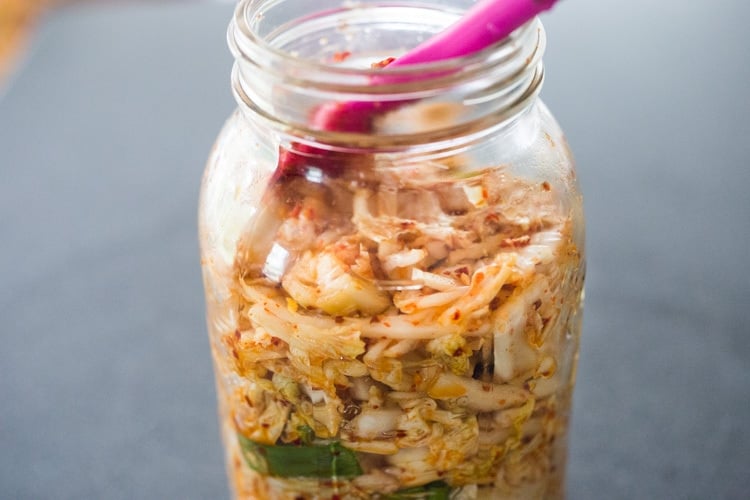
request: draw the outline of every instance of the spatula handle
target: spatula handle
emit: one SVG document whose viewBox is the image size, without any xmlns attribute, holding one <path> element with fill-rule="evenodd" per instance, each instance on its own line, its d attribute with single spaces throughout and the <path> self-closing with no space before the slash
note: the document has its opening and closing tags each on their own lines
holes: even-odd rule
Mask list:
<svg viewBox="0 0 750 500">
<path fill-rule="evenodd" d="M 389 65 L 393 67 L 430 62 L 468 55 L 485 48 L 501 40 L 528 21 L 540 13 L 551 8 L 558 0 L 482 0 L 473 7 L 457 22 L 442 32 L 400 57 Z"/>
</svg>

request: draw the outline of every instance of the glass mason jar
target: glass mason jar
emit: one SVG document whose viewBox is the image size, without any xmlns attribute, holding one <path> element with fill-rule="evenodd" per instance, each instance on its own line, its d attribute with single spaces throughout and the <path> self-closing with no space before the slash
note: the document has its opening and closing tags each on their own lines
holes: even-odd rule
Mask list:
<svg viewBox="0 0 750 500">
<path fill-rule="evenodd" d="M 231 83 L 239 106 L 219 135 L 203 179 L 199 219 L 209 334 L 216 374 L 220 419 L 231 485 L 236 499 L 563 498 L 566 439 L 581 324 L 581 302 L 584 268 L 582 203 L 569 150 L 560 128 L 539 98 L 545 33 L 538 19 L 530 22 L 501 44 L 472 56 L 412 67 L 390 68 L 370 64 L 404 52 L 456 20 L 473 1 L 365 1 L 241 0 L 228 32 L 235 60 Z M 333 102 L 382 103 L 370 129 L 323 130 L 309 117 Z"/>
</svg>

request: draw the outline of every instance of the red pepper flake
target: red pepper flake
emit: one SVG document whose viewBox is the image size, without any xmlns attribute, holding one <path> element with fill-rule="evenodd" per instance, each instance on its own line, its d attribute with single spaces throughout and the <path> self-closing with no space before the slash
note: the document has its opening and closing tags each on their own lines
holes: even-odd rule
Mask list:
<svg viewBox="0 0 750 500">
<path fill-rule="evenodd" d="M 480 285 L 483 281 L 485 277 L 484 273 L 480 272 L 477 272 L 475 275 L 475 281 L 476 285 Z"/>
<path fill-rule="evenodd" d="M 461 314 L 460 310 L 457 310 L 453 313 L 452 318 L 455 322 L 456 321 L 460 319 L 461 315 Z"/>
<path fill-rule="evenodd" d="M 490 311 L 492 311 L 497 310 L 500 304 L 500 300 L 499 297 L 495 297 L 490 301 L 489 306 Z"/>
<path fill-rule="evenodd" d="M 341 316 L 336 316 L 334 319 L 335 323 L 340 324 L 344 322 L 344 318 Z"/>
<path fill-rule="evenodd" d="M 349 51 L 340 51 L 333 54 L 333 61 L 337 63 L 343 62 L 351 56 L 351 52 Z"/>
<path fill-rule="evenodd" d="M 386 321 L 383 321 L 383 325 L 388 328 L 392 327 L 391 326 L 390 322 Z"/>
<path fill-rule="evenodd" d="M 549 182 L 545 181 L 542 184 L 542 189 L 545 191 L 549 191 L 551 190 L 551 186 Z"/>
<path fill-rule="evenodd" d="M 371 317 L 370 322 L 370 324 L 379 323 L 380 321 L 380 317 L 376 315 L 376 316 Z"/>
<path fill-rule="evenodd" d="M 417 237 L 417 235 L 413 233 L 401 233 L 397 235 L 397 240 L 402 243 L 412 243 Z M 404 227 L 404 229 L 409 229 L 411 226 L 407 227 Z M 402 225 L 404 224 L 403 222 Z"/>
<path fill-rule="evenodd" d="M 502 241 L 501 244 L 502 247 L 518 248 L 526 246 L 530 243 L 530 236 L 526 235 L 513 238 L 507 238 Z"/>
<path fill-rule="evenodd" d="M 491 392 L 492 390 L 492 385 L 490 384 L 485 383 L 481 385 L 483 391 L 486 392 Z"/>
<path fill-rule="evenodd" d="M 385 67 L 392 63 L 394 60 L 395 62 L 395 57 L 389 57 L 387 58 L 382 60 L 378 62 L 372 64 L 371 67 L 373 69 L 380 69 Z"/>
<path fill-rule="evenodd" d="M 234 333 L 234 338 L 238 341 L 239 341 L 241 337 L 241 333 L 239 329 L 236 329 Z"/>
</svg>

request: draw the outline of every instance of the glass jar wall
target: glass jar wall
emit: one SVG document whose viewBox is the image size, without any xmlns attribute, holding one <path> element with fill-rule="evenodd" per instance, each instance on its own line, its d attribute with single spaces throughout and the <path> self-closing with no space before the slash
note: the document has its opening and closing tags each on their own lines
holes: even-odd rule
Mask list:
<svg viewBox="0 0 750 500">
<path fill-rule="evenodd" d="M 584 261 L 582 204 L 570 155 L 562 131 L 537 96 L 542 84 L 543 29 L 537 19 L 520 29 L 506 42 L 474 56 L 413 68 L 371 68 L 371 64 L 399 54 L 453 22 L 473 2 L 315 2 L 270 0 L 239 3 L 228 36 L 236 61 L 231 81 L 239 106 L 221 132 L 209 159 L 202 186 L 199 220 L 209 333 L 216 374 L 221 425 L 230 480 L 236 498 L 385 498 L 558 498 L 563 497 L 566 437 L 579 340 Z M 311 117 L 323 106 L 346 101 L 381 107 L 368 129 L 322 130 Z"/>
</svg>

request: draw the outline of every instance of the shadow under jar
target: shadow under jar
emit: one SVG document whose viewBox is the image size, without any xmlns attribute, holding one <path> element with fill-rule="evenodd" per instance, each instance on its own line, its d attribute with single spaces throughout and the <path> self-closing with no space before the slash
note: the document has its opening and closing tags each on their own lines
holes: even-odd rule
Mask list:
<svg viewBox="0 0 750 500">
<path fill-rule="evenodd" d="M 332 499 L 563 498 L 568 423 L 581 324 L 581 303 L 584 268 L 582 203 L 567 143 L 559 127 L 537 96 L 541 86 L 544 30 L 535 19 L 501 44 L 473 56 L 418 67 L 373 69 L 370 64 L 400 54 L 454 22 L 473 2 L 353 2 L 264 0 L 240 2 L 229 28 L 229 43 L 236 59 L 231 82 L 239 106 L 219 135 L 203 179 L 199 219 L 209 334 L 215 368 L 221 426 L 231 486 L 237 499 Z M 387 103 L 368 132 L 317 131 L 309 119 L 322 104 L 349 101 Z M 372 86 L 374 75 L 387 84 Z"/>
</svg>

